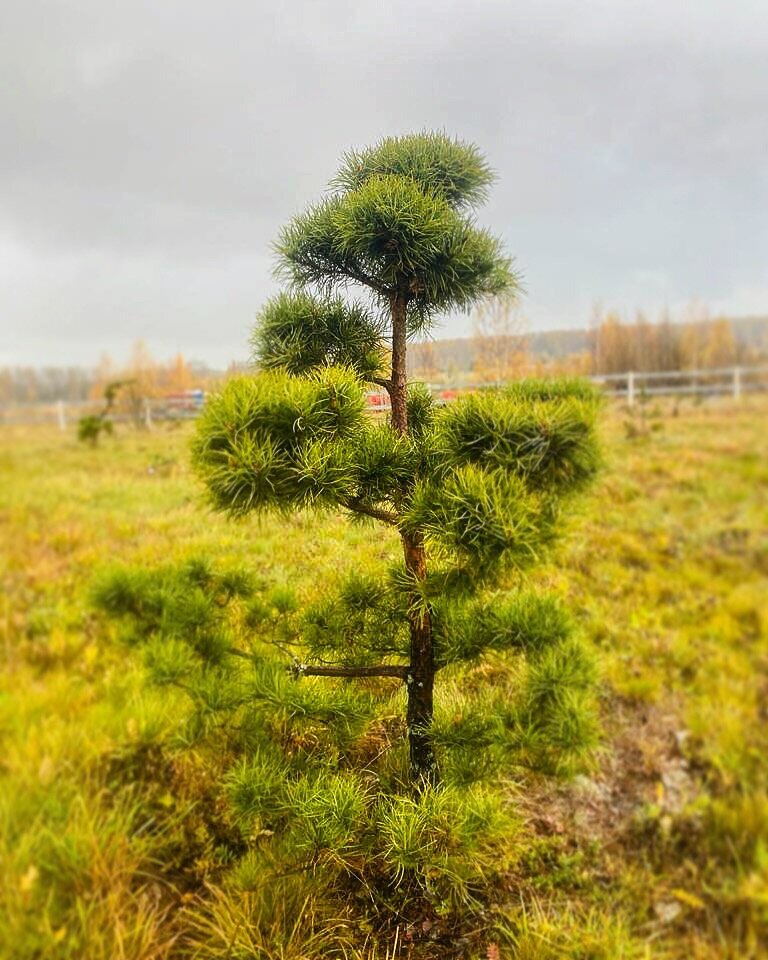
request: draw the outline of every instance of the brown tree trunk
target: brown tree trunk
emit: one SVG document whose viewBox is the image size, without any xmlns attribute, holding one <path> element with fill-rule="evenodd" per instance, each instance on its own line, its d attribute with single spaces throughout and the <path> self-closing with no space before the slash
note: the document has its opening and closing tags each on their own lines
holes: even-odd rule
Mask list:
<svg viewBox="0 0 768 960">
<path fill-rule="evenodd" d="M 431 616 L 414 592 L 409 598 L 410 662 L 406 679 L 408 700 L 407 713 L 411 776 L 417 789 L 427 784 L 434 784 L 440 779 L 429 729 L 433 716 L 433 690 L 435 673 Z M 390 392 L 392 410 L 391 423 L 396 432 L 408 433 L 407 402 L 406 339 L 408 292 L 402 292 L 393 296 L 391 303 L 392 331 L 392 368 Z M 406 571 L 417 581 L 425 579 L 427 572 L 424 544 L 420 535 L 403 533 L 402 538 Z"/>
<path fill-rule="evenodd" d="M 431 614 L 413 595 L 409 598 L 410 662 L 407 677 L 407 723 L 409 742 L 411 776 L 417 787 L 438 782 L 439 776 L 436 759 L 429 730 L 433 716 L 433 692 L 435 672 Z M 406 570 L 417 580 L 423 580 L 426 576 L 426 557 L 421 535 L 405 535 L 402 537 Z"/>
<path fill-rule="evenodd" d="M 390 389 L 391 409 L 391 419 L 393 428 L 400 433 L 406 433 L 408 425 L 407 420 L 407 380 L 406 357 L 407 313 L 407 293 L 399 293 L 392 296 L 391 304 L 392 334 L 392 369 Z"/>
</svg>

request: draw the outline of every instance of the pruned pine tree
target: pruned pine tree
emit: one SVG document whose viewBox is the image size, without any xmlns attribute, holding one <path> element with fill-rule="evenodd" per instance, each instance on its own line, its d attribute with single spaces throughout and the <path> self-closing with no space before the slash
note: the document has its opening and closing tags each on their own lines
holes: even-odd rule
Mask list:
<svg viewBox="0 0 768 960">
<path fill-rule="evenodd" d="M 439 777 L 431 731 L 436 673 L 456 661 L 474 661 L 489 650 L 524 649 L 560 639 L 561 624 L 545 600 L 532 595 L 500 599 L 493 591 L 511 571 L 537 562 L 556 533 L 562 499 L 585 484 L 595 472 L 597 457 L 593 433 L 595 398 L 588 386 L 572 382 L 520 382 L 501 392 L 470 396 L 439 410 L 425 390 L 406 381 L 407 341 L 427 329 L 441 311 L 468 309 L 481 300 L 514 291 L 518 280 L 498 239 L 475 224 L 474 210 L 485 198 L 494 175 L 477 147 L 432 133 L 385 139 L 372 148 L 347 154 L 326 198 L 286 225 L 277 244 L 280 272 L 290 287 L 263 307 L 252 340 L 261 374 L 232 380 L 208 403 L 199 423 L 193 457 L 215 507 L 236 517 L 263 511 L 339 509 L 393 528 L 402 540 L 403 568 L 380 583 L 351 582 L 341 601 L 345 616 L 334 617 L 332 600 L 304 629 L 308 654 L 295 665 L 297 675 L 341 677 L 396 677 L 405 684 L 411 773 L 414 783 L 435 783 Z M 366 410 L 365 391 L 373 385 L 385 389 L 392 403 L 389 423 L 376 422 Z M 353 289 L 363 296 L 357 301 L 346 296 Z"/>
</svg>

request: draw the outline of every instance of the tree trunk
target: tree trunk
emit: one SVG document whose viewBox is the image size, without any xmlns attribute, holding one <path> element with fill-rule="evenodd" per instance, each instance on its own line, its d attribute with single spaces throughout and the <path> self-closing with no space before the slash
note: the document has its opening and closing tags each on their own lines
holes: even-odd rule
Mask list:
<svg viewBox="0 0 768 960">
<path fill-rule="evenodd" d="M 411 776 L 417 787 L 438 782 L 439 776 L 436 759 L 429 730 L 433 716 L 433 692 L 435 672 L 431 618 L 429 610 L 416 603 L 417 598 L 412 595 L 409 600 L 410 649 L 410 664 L 406 680 L 408 701 L 407 712 Z M 416 579 L 423 580 L 426 575 L 426 557 L 421 535 L 402 535 L 406 570 Z"/>
<path fill-rule="evenodd" d="M 408 428 L 407 417 L 407 381 L 406 358 L 407 314 L 407 293 L 399 293 L 392 296 L 391 304 L 392 336 L 392 368 L 390 392 L 391 406 L 391 420 L 393 428 L 400 433 L 406 433 Z"/>
<path fill-rule="evenodd" d="M 434 660 L 431 617 L 428 609 L 423 607 L 416 595 L 409 596 L 410 660 L 407 676 L 407 722 L 409 742 L 411 776 L 417 789 L 427 784 L 435 784 L 440 779 L 429 729 L 433 716 Z M 391 303 L 392 333 L 392 368 L 390 394 L 392 409 L 391 421 L 393 428 L 400 433 L 408 433 L 407 407 L 406 339 L 407 335 L 407 291 L 394 294 Z M 422 537 L 417 534 L 402 534 L 405 568 L 415 580 L 424 580 L 427 572 L 425 551 Z"/>
</svg>

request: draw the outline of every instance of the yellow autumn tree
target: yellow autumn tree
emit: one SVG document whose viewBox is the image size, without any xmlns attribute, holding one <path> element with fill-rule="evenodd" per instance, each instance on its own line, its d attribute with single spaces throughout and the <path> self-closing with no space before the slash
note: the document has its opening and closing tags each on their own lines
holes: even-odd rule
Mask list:
<svg viewBox="0 0 768 960">
<path fill-rule="evenodd" d="M 126 370 L 121 393 L 121 404 L 126 410 L 137 426 L 143 425 L 146 421 L 147 406 L 152 398 L 158 395 L 160 391 L 158 366 L 152 357 L 146 344 L 143 340 L 137 340 L 134 345 Z"/>
<path fill-rule="evenodd" d="M 709 325 L 705 342 L 702 353 L 702 361 L 705 368 L 717 368 L 734 366 L 738 361 L 738 347 L 730 321 L 725 318 L 719 318 L 712 321 Z"/>
<path fill-rule="evenodd" d="M 168 365 L 168 372 L 167 383 L 169 391 L 179 393 L 191 389 L 193 377 L 189 366 L 182 354 L 178 352 Z"/>
<path fill-rule="evenodd" d="M 682 366 L 687 369 L 699 369 L 704 366 L 704 355 L 706 347 L 710 317 L 707 307 L 698 300 L 694 299 L 686 307 L 683 314 L 683 329 L 681 341 Z"/>
<path fill-rule="evenodd" d="M 594 367 L 596 373 L 604 374 L 621 373 L 634 369 L 635 361 L 635 354 L 632 331 L 623 323 L 619 314 L 615 312 L 610 312 L 601 318 L 599 325 L 592 332 Z"/>
</svg>

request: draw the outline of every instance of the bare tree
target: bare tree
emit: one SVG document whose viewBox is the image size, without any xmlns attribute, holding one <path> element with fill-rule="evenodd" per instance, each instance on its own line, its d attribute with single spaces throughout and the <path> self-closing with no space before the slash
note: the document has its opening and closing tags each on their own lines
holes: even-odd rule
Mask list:
<svg viewBox="0 0 768 960">
<path fill-rule="evenodd" d="M 504 295 L 483 300 L 475 309 L 473 316 L 473 332 L 474 374 L 479 381 L 487 383 L 502 383 L 519 376 L 528 365 L 528 342 L 526 332 L 526 322 L 520 309 L 519 300 L 516 296 Z"/>
</svg>

